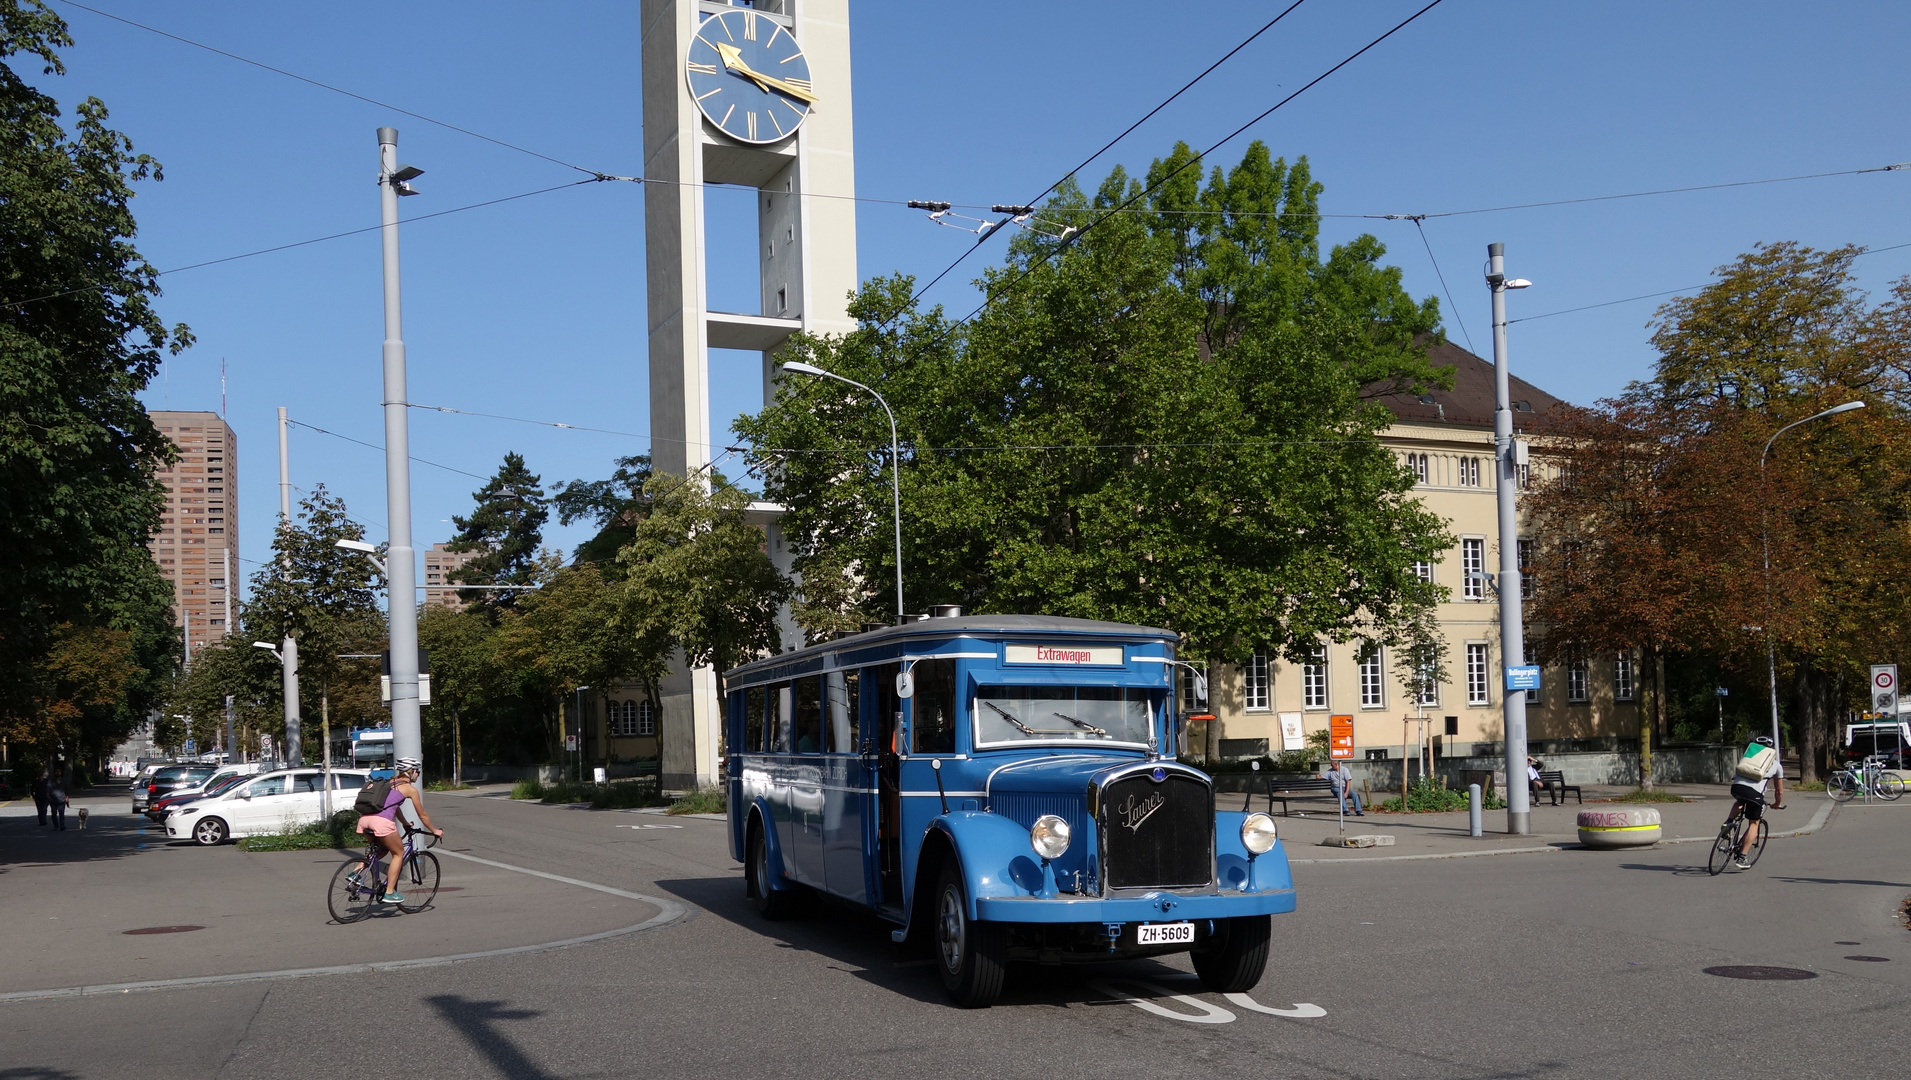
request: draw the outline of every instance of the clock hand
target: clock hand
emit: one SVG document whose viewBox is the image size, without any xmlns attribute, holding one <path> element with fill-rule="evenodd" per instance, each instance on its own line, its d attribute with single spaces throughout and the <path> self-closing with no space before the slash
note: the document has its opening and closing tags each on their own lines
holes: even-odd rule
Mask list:
<svg viewBox="0 0 1911 1080">
<path fill-rule="evenodd" d="M 818 99 L 812 92 L 804 90 L 782 80 L 756 72 L 741 58 L 739 49 L 726 43 L 714 43 L 726 68 L 750 79 L 767 92 L 772 89 L 814 105 Z"/>
</svg>

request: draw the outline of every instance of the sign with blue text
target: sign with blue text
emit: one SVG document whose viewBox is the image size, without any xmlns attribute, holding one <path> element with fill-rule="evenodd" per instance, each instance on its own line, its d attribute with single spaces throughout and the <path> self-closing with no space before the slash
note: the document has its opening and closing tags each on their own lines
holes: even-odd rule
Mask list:
<svg viewBox="0 0 1911 1080">
<path fill-rule="evenodd" d="M 1524 666 L 1509 666 L 1505 668 L 1505 690 L 1537 690 L 1541 688 L 1541 668 L 1535 664 Z"/>
</svg>

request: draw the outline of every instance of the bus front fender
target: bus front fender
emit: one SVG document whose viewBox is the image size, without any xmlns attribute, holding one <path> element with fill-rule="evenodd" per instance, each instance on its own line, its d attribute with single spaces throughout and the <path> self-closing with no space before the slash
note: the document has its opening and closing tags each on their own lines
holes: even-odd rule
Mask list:
<svg viewBox="0 0 1911 1080">
<path fill-rule="evenodd" d="M 1028 828 L 999 814 L 982 811 L 956 811 L 939 816 L 930 823 L 930 831 L 941 833 L 951 849 L 964 882 L 969 918 L 978 918 L 978 901 L 985 898 L 1035 898 L 1056 896 L 1054 873 L 1047 870 L 1031 848 Z"/>
</svg>

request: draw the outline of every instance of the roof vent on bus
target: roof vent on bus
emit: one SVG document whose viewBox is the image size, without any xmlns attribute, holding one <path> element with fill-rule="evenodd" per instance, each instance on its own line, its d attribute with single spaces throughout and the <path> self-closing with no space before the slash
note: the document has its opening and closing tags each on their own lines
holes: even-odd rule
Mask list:
<svg viewBox="0 0 1911 1080">
<path fill-rule="evenodd" d="M 950 604 L 932 605 L 930 618 L 957 618 L 962 616 L 962 609 L 960 605 Z"/>
<path fill-rule="evenodd" d="M 861 632 L 867 633 L 883 629 L 890 624 L 877 621 L 866 621 L 862 623 L 862 628 Z"/>
<path fill-rule="evenodd" d="M 904 614 L 896 616 L 896 625 L 901 626 L 910 624 L 916 622 L 926 620 L 929 616 L 922 614 Z"/>
</svg>

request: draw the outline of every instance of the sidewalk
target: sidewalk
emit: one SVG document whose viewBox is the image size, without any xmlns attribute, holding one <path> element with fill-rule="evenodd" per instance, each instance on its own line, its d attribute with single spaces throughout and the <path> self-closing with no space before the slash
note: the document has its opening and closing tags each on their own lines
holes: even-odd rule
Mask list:
<svg viewBox="0 0 1911 1080">
<path fill-rule="evenodd" d="M 1506 810 L 1483 810 L 1484 835 L 1475 839 L 1468 834 L 1468 812 L 1395 814 L 1370 811 L 1363 817 L 1345 816 L 1344 834 L 1392 836 L 1392 846 L 1355 849 L 1320 846 L 1321 841 L 1344 831 L 1331 799 L 1291 802 L 1292 817 L 1281 817 L 1276 803 L 1275 816 L 1290 863 L 1301 864 L 1534 853 L 1581 849 L 1575 826 L 1580 809 L 1611 809 L 1647 806 L 1660 811 L 1664 841 L 1709 839 L 1715 835 L 1732 803 L 1723 785 L 1664 785 L 1661 789 L 1690 800 L 1682 803 L 1627 804 L 1604 801 L 1633 791 L 1632 787 L 1585 785 L 1583 806 L 1567 796 L 1564 806 L 1553 806 L 1543 795 L 1531 805 L 1531 833 L 1517 837 L 1506 833 Z M 1828 800 L 1823 792 L 1789 793 L 1784 810 L 1768 810 L 1768 818 L 1780 834 L 1807 827 Z M 1239 794 L 1218 796 L 1219 809 L 1240 810 Z M 1265 809 L 1265 799 L 1256 799 L 1254 809 Z"/>
</svg>

